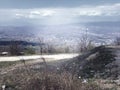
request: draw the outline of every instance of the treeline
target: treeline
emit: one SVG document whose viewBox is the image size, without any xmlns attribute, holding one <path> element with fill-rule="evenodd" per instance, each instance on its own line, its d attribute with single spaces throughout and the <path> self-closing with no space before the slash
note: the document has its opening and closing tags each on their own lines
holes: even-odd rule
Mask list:
<svg viewBox="0 0 120 90">
<path fill-rule="evenodd" d="M 18 41 L 14 40 L 16 41 L 0 41 L 0 46 L 4 46 L 2 45 L 7 46 L 13 44 L 11 43 L 16 43 L 20 45 L 33 45 L 34 46 L 39 44 L 37 43 L 24 41 Z"/>
<path fill-rule="evenodd" d="M 3 55 L 7 56 L 6 55 L 10 56 L 19 55 L 25 55 L 40 54 L 49 54 L 64 53 L 72 53 L 74 51 L 71 47 L 67 46 L 58 46 L 50 43 L 46 43 L 42 41 L 40 42 L 35 43 L 23 41 L 1 41 L 0 48 L 0 55 L 5 56 Z"/>
</svg>

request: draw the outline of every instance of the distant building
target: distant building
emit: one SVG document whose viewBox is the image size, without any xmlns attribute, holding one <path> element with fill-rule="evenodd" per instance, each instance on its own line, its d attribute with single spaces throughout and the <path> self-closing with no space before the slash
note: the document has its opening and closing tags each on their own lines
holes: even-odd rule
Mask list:
<svg viewBox="0 0 120 90">
<path fill-rule="evenodd" d="M 2 52 L 1 55 L 4 56 L 8 55 L 10 53 L 6 52 Z"/>
</svg>

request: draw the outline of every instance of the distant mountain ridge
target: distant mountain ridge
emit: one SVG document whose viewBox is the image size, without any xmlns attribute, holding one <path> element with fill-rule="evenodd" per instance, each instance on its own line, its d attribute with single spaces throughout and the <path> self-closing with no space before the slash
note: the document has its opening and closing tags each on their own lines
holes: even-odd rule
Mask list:
<svg viewBox="0 0 120 90">
<path fill-rule="evenodd" d="M 21 45 L 25 46 L 30 45 L 34 46 L 39 44 L 37 43 L 30 42 L 24 41 L 0 41 L 0 46 L 7 46 L 15 43 Z"/>
</svg>

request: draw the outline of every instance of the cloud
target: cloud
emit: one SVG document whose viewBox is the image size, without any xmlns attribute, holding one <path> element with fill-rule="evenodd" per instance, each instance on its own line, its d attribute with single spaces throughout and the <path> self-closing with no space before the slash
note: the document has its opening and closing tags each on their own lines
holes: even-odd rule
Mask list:
<svg viewBox="0 0 120 90">
<path fill-rule="evenodd" d="M 75 13 L 73 14 L 80 16 L 117 16 L 115 15 L 119 16 L 120 14 L 119 10 L 120 12 L 120 4 L 118 3 L 116 4 L 110 5 L 106 5 L 96 6 L 94 7 L 92 6 L 80 8 L 76 8 L 74 11 Z"/>
<path fill-rule="evenodd" d="M 18 9 L 18 13 L 17 12 L 16 16 L 21 17 L 25 16 L 27 19 L 27 17 L 30 18 L 37 18 L 35 17 L 39 18 L 44 17 L 61 16 L 66 16 L 70 17 L 81 16 L 119 16 L 120 14 L 120 3 L 116 3 L 118 4 L 108 5 L 92 6 L 81 7 L 69 8 L 56 8 L 46 9 L 48 8 L 44 9 L 35 9 L 23 10 L 23 13 L 20 9 L 20 12 Z M 21 15 L 17 15 L 19 14 L 23 14 Z"/>
<path fill-rule="evenodd" d="M 74 22 L 77 21 L 90 20 L 88 19 L 92 20 L 94 19 L 95 20 L 103 20 L 101 19 L 105 20 L 107 16 L 108 21 L 112 16 L 112 19 L 117 19 L 120 15 L 120 3 L 115 3 L 117 4 L 106 5 L 90 6 L 75 7 L 71 8 L 44 8 L 28 9 L 0 9 L 0 13 L 3 13 L 0 16 L 1 18 L 0 19 L 4 17 L 15 19 L 23 19 L 32 20 L 36 20 L 42 23 L 44 22 L 45 23 L 61 24 Z M 91 18 L 92 16 L 92 19 Z"/>
</svg>

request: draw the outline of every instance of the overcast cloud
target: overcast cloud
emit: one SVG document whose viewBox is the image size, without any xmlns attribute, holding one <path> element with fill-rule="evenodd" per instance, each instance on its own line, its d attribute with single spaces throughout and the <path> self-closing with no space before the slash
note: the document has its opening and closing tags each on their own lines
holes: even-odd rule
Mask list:
<svg viewBox="0 0 120 90">
<path fill-rule="evenodd" d="M 0 0 L 0 24 L 2 25 L 6 24 L 4 25 L 15 24 L 13 25 L 20 24 L 39 24 L 52 25 L 77 23 L 88 22 L 94 22 L 99 21 L 97 22 L 104 21 L 119 21 L 120 13 L 120 4 L 119 0 L 109 0 L 109 2 L 105 0 L 91 0 L 87 1 L 81 0 L 44 0 Z"/>
</svg>

